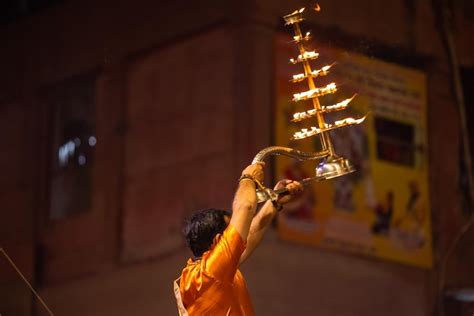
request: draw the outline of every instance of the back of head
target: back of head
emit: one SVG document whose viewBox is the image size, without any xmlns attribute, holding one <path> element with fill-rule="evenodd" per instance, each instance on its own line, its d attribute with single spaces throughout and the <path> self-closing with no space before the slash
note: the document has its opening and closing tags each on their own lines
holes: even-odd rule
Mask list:
<svg viewBox="0 0 474 316">
<path fill-rule="evenodd" d="M 230 212 L 218 209 L 205 209 L 197 212 L 186 222 L 183 231 L 187 244 L 193 253 L 195 257 L 199 257 L 210 248 L 216 235 L 223 233 L 228 224 L 225 218 L 231 216 Z"/>
</svg>

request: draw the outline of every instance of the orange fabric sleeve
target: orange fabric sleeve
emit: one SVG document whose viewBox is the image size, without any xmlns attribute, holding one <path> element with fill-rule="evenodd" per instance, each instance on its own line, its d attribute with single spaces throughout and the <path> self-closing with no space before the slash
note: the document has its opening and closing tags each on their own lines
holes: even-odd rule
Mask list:
<svg viewBox="0 0 474 316">
<path fill-rule="evenodd" d="M 246 247 L 246 243 L 242 239 L 240 235 L 234 227 L 230 223 L 222 235 L 217 237 L 218 238 L 217 242 L 213 248 L 211 248 L 205 259 L 204 271 L 209 275 L 217 280 L 225 282 L 232 282 L 239 265 L 240 258 Z"/>
</svg>

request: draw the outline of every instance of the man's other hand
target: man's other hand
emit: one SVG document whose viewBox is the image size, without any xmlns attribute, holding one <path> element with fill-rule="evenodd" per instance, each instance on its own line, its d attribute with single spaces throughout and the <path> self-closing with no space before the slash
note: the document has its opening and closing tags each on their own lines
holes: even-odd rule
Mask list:
<svg viewBox="0 0 474 316">
<path fill-rule="evenodd" d="M 295 196 L 299 195 L 304 189 L 303 185 L 300 182 L 286 179 L 280 181 L 275 185 L 274 190 L 278 190 L 286 187 L 287 188 L 289 192 L 287 194 L 281 195 L 278 198 L 277 202 L 283 205 L 287 203 L 292 200 Z"/>
</svg>

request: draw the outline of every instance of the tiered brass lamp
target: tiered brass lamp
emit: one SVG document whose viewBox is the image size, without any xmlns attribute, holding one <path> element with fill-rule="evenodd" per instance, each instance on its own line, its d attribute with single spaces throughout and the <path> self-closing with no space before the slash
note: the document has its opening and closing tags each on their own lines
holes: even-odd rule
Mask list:
<svg viewBox="0 0 474 316">
<path fill-rule="evenodd" d="M 315 119 L 315 126 L 304 128 L 293 134 L 291 140 L 300 140 L 312 137 L 318 137 L 321 145 L 321 150 L 317 152 L 303 152 L 292 148 L 276 146 L 268 147 L 259 152 L 254 158 L 253 163 L 261 162 L 271 155 L 285 155 L 300 160 L 316 160 L 315 174 L 313 178 L 303 180 L 304 185 L 314 182 L 342 176 L 355 171 L 353 166 L 348 159 L 337 155 L 333 146 L 329 131 L 339 128 L 362 123 L 367 116 L 357 119 L 349 117 L 328 124 L 325 120 L 326 113 L 344 110 L 354 98 L 355 95 L 338 103 L 329 105 L 321 105 L 319 97 L 335 93 L 337 89 L 336 83 L 332 82 L 324 86 L 318 87 L 314 81 L 319 77 L 328 75 L 333 65 L 325 65 L 316 70 L 312 69 L 311 62 L 319 58 L 319 54 L 315 50 L 306 50 L 305 43 L 311 40 L 311 32 L 302 33 L 300 24 L 304 19 L 303 14 L 305 7 L 283 17 L 287 25 L 291 25 L 294 30 L 293 42 L 297 45 L 299 56 L 290 59 L 291 64 L 301 64 L 303 68 L 303 73 L 294 74 L 290 81 L 294 83 L 306 82 L 309 90 L 293 94 L 293 100 L 298 106 L 302 103 L 306 104 L 311 103 L 311 108 L 293 115 L 292 122 L 299 122 L 304 120 Z M 285 190 L 277 192 L 262 186 L 257 192 L 259 203 L 269 199 L 275 200 L 279 194 L 284 194 Z M 315 8 L 319 12 L 319 5 Z"/>
</svg>

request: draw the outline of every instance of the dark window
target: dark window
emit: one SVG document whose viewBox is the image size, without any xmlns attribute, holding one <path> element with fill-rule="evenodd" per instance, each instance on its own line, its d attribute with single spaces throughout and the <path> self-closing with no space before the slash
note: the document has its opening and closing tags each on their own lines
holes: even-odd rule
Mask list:
<svg viewBox="0 0 474 316">
<path fill-rule="evenodd" d="M 97 141 L 95 134 L 95 79 L 91 75 L 59 84 L 49 93 L 52 113 L 52 136 L 50 203 L 49 219 L 58 219 L 89 209 L 91 204 L 92 167 L 94 160 L 94 151 Z"/>
<path fill-rule="evenodd" d="M 415 134 L 414 126 L 409 124 L 399 122 L 385 118 L 380 117 L 376 117 L 375 122 L 377 142 L 377 153 L 378 159 L 412 167 L 415 166 Z"/>
</svg>

